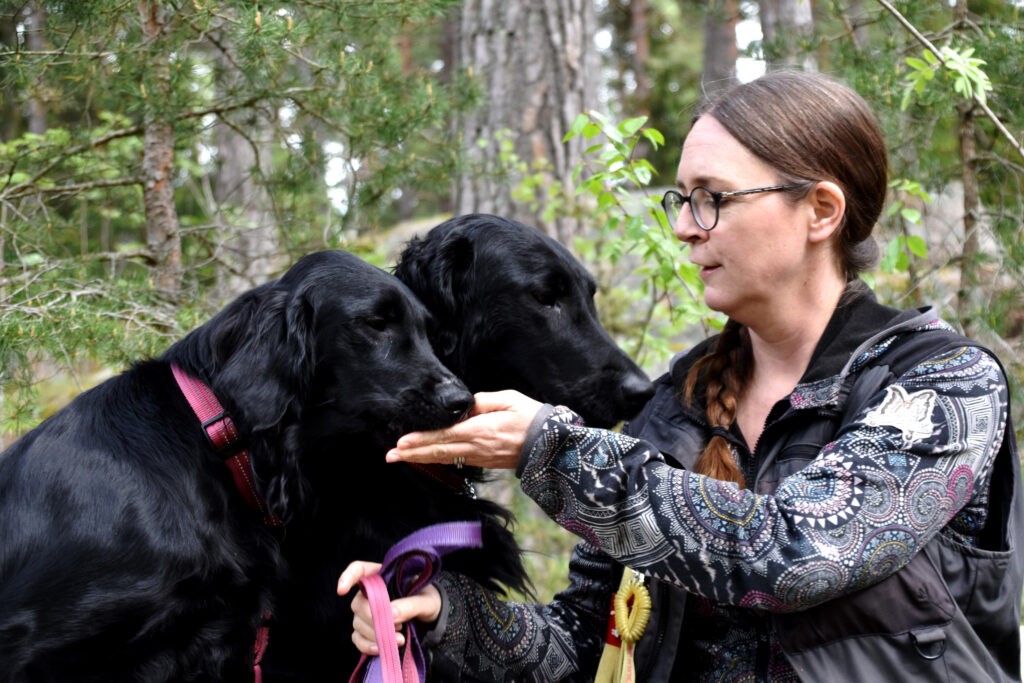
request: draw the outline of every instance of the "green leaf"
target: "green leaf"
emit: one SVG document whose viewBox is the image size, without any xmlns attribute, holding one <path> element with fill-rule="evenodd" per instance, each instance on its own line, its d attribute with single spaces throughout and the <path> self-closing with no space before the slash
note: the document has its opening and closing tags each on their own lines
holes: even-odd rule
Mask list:
<svg viewBox="0 0 1024 683">
<path fill-rule="evenodd" d="M 921 71 L 930 70 L 928 63 L 920 59 L 912 57 L 907 57 L 905 61 L 908 65 L 917 70 Z"/>
<path fill-rule="evenodd" d="M 901 216 L 905 219 L 911 222 L 916 224 L 920 224 L 921 218 L 921 211 L 911 208 L 904 208 L 900 210 Z"/>
<path fill-rule="evenodd" d="M 914 255 L 922 259 L 927 258 L 927 245 L 925 240 L 920 236 L 914 235 L 907 238 L 907 246 Z"/>
<path fill-rule="evenodd" d="M 573 121 L 568 132 L 563 139 L 563 143 L 581 134 L 584 128 L 590 119 L 586 114 L 581 113 L 576 116 Z"/>
<path fill-rule="evenodd" d="M 665 139 L 661 132 L 656 129 L 648 128 L 642 131 L 643 136 L 650 141 L 655 149 L 656 149 L 664 145 Z"/>
<path fill-rule="evenodd" d="M 626 136 L 633 136 L 646 122 L 648 117 L 642 116 L 624 120 L 618 127 L 618 130 Z"/>
</svg>

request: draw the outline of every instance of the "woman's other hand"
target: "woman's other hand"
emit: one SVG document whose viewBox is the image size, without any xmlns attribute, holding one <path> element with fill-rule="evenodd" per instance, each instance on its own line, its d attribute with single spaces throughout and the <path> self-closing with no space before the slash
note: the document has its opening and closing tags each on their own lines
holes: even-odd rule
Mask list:
<svg viewBox="0 0 1024 683">
<path fill-rule="evenodd" d="M 415 595 L 391 601 L 391 610 L 399 648 L 405 645 L 405 636 L 400 632 L 405 623 L 414 619 L 429 625 L 437 621 L 441 607 L 440 593 L 432 584 L 428 584 Z M 361 653 L 371 656 L 380 655 L 376 640 L 369 602 L 361 590 L 353 600 L 351 607 L 354 614 L 352 641 Z M 380 572 L 381 564 L 369 562 L 356 561 L 350 564 L 340 576 L 337 588 L 338 595 L 344 596 L 363 578 Z"/>
<path fill-rule="evenodd" d="M 507 390 L 498 392 L 483 392 L 475 394 L 475 405 L 469 418 L 448 428 L 426 432 L 415 432 L 402 436 L 394 449 L 387 452 L 387 462 L 406 462 L 428 464 L 454 464 L 462 457 L 462 464 L 493 469 L 515 469 L 529 427 L 542 404 L 516 391 Z"/>
</svg>

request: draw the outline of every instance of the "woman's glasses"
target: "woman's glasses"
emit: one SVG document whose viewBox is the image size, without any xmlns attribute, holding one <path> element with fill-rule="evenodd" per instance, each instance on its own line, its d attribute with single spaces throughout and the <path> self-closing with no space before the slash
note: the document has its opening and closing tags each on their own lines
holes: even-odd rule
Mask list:
<svg viewBox="0 0 1024 683">
<path fill-rule="evenodd" d="M 689 203 L 692 216 L 699 227 L 705 231 L 709 231 L 716 227 L 719 217 L 719 209 L 723 199 L 735 196 L 793 189 L 800 186 L 796 184 L 789 184 L 726 192 L 716 192 L 702 186 L 693 187 L 689 195 L 684 195 L 673 189 L 668 190 L 663 196 L 662 205 L 672 227 L 676 225 L 681 211 L 684 204 Z"/>
</svg>

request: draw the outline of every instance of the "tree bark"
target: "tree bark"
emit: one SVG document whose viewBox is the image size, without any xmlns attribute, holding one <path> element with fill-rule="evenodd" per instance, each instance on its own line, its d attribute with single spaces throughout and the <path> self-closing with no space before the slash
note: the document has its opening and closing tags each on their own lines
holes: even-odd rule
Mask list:
<svg viewBox="0 0 1024 683">
<path fill-rule="evenodd" d="M 26 31 L 26 43 L 28 50 L 38 52 L 45 50 L 45 35 L 46 13 L 40 2 L 36 0 L 32 5 L 29 18 L 29 25 Z M 37 96 L 29 99 L 28 124 L 28 131 L 34 134 L 41 135 L 45 133 L 48 127 L 47 116 L 47 109 L 45 101 Z"/>
<path fill-rule="evenodd" d="M 702 91 L 707 97 L 727 89 L 737 82 L 736 70 L 738 55 L 738 48 L 736 40 L 736 27 L 739 20 L 739 12 L 736 0 L 707 0 L 707 10 L 704 27 L 704 66 L 702 78 Z"/>
<path fill-rule="evenodd" d="M 177 302 L 180 297 L 182 274 L 181 243 L 178 220 L 174 200 L 173 174 L 174 166 L 174 132 L 172 119 L 158 107 L 169 100 L 170 86 L 169 56 L 160 49 L 160 36 L 164 27 L 159 0 L 139 0 L 143 36 L 153 45 L 149 74 L 149 103 L 144 119 L 142 172 L 143 180 L 143 195 L 146 223 L 146 241 L 155 261 L 152 268 L 154 286 L 161 297 L 171 302 Z"/>
<path fill-rule="evenodd" d="M 483 212 L 499 214 L 538 226 L 563 243 L 569 243 L 579 228 L 577 220 L 568 218 L 542 219 L 543 205 L 534 210 L 513 201 L 512 190 L 518 179 L 494 175 L 501 168 L 500 147 L 494 140 L 496 132 L 509 129 L 515 154 L 529 165 L 544 159 L 550 166 L 545 173 L 549 183 L 557 183 L 571 192 L 573 167 L 581 160 L 584 141 L 580 136 L 567 143 L 561 142 L 575 117 L 590 108 L 596 92 L 596 54 L 591 45 L 597 19 L 591 0 L 468 0 L 463 5 L 458 43 L 460 68 L 471 72 L 481 83 L 487 103 L 465 115 L 456 124 L 467 168 L 455 182 L 453 202 L 456 213 Z M 486 146 L 477 145 L 480 140 L 488 141 Z"/>
<path fill-rule="evenodd" d="M 651 88 L 651 83 L 647 68 L 650 58 L 650 47 L 648 13 L 648 0 L 630 0 L 630 32 L 634 48 L 632 69 L 634 74 L 636 85 L 634 96 L 635 100 L 638 105 L 634 115 L 647 115 L 651 112 L 648 100 Z"/>
<path fill-rule="evenodd" d="M 973 317 L 974 304 L 972 294 L 979 283 L 975 269 L 979 247 L 977 218 L 980 210 L 979 189 L 976 168 L 976 135 L 973 103 L 968 102 L 958 106 L 958 131 L 961 159 L 961 179 L 963 186 L 963 221 L 964 237 L 960 262 L 960 280 L 957 299 L 957 315 L 966 334 L 971 334 L 973 326 L 970 322 Z M 967 0 L 958 0 L 954 9 L 956 24 L 961 26 L 967 15 Z"/>
<path fill-rule="evenodd" d="M 817 71 L 817 60 L 814 54 L 809 52 L 803 55 L 798 55 L 798 41 L 813 34 L 813 14 L 810 0 L 759 0 L 759 8 L 766 64 L 768 71 L 798 65 L 808 71 Z"/>
<path fill-rule="evenodd" d="M 272 133 L 270 124 L 257 110 L 248 110 L 232 117 L 232 127 L 222 123 L 218 128 L 217 141 L 218 169 L 215 182 L 218 221 L 223 225 L 221 257 L 230 267 L 219 280 L 218 295 L 222 301 L 228 301 L 244 291 L 275 277 L 283 265 L 281 240 L 264 183 L 272 147 Z"/>
<path fill-rule="evenodd" d="M 19 136 L 23 126 L 23 113 L 18 101 L 18 92 L 16 86 L 4 84 L 0 93 L 0 119 L 0 140 L 9 141 Z M 5 50 L 12 50 L 16 49 L 18 42 L 17 24 L 19 23 L 19 15 L 11 10 L 11 14 L 0 15 L 0 45 Z"/>
</svg>

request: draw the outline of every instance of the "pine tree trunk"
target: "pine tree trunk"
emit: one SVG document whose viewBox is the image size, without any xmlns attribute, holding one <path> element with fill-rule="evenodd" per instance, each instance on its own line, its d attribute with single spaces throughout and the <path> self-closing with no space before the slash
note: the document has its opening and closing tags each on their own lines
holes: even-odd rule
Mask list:
<svg viewBox="0 0 1024 683">
<path fill-rule="evenodd" d="M 455 213 L 485 212 L 503 215 L 541 228 L 566 244 L 578 230 L 578 221 L 566 218 L 542 221 L 543 203 L 535 210 L 513 202 L 512 191 L 517 179 L 494 174 L 502 165 L 495 134 L 503 130 L 510 131 L 515 154 L 530 166 L 544 158 L 551 167 L 545 173 L 549 183 L 557 183 L 571 191 L 573 169 L 582 157 L 584 139 L 579 137 L 567 143 L 561 142 L 575 117 L 590 107 L 597 89 L 597 64 L 592 42 L 597 20 L 591 0 L 468 0 L 463 4 L 459 35 L 459 66 L 480 80 L 486 102 L 455 124 L 468 166 L 456 181 L 453 198 Z M 485 147 L 478 144 L 481 140 L 489 142 Z"/>
<path fill-rule="evenodd" d="M 759 8 L 765 55 L 768 70 L 798 65 L 808 71 L 817 71 L 817 59 L 812 53 L 798 55 L 798 42 L 804 37 L 810 36 L 813 31 L 813 21 L 812 4 L 810 0 L 759 0 Z"/>
<path fill-rule="evenodd" d="M 182 279 L 181 240 L 174 198 L 173 176 L 174 164 L 174 131 L 172 122 L 159 110 L 159 106 L 169 100 L 170 84 L 169 56 L 159 48 L 159 39 L 164 25 L 159 0 L 140 0 L 139 4 L 143 34 L 147 40 L 157 44 L 152 53 L 148 94 L 150 105 L 144 117 L 144 130 L 142 172 L 147 244 L 153 257 L 152 271 L 155 288 L 166 301 L 175 302 L 179 301 Z"/>
<path fill-rule="evenodd" d="M 974 119 L 973 104 L 969 102 L 958 106 L 958 130 L 961 158 L 961 178 L 963 186 L 963 221 L 964 237 L 960 262 L 960 280 L 957 299 L 957 315 L 966 333 L 970 334 L 972 330 L 971 320 L 974 313 L 973 295 L 978 285 L 978 279 L 975 271 L 979 246 L 977 217 L 980 209 L 979 189 L 976 170 L 976 133 Z M 956 25 L 962 25 L 967 15 L 967 0 L 957 0 L 954 11 Z"/>
<path fill-rule="evenodd" d="M 45 48 L 45 35 L 46 13 L 38 0 L 32 4 L 30 12 L 30 24 L 26 33 L 26 42 L 28 50 L 41 53 Z M 34 97 L 29 100 L 28 125 L 28 132 L 42 136 L 46 131 L 48 126 L 46 103 L 38 97 Z"/>
<path fill-rule="evenodd" d="M 708 5 L 704 28 L 704 67 L 702 79 L 702 92 L 709 96 L 727 89 L 737 82 L 736 70 L 738 55 L 738 47 L 736 41 L 736 26 L 739 20 L 739 13 L 736 0 L 706 0 Z"/>
<path fill-rule="evenodd" d="M 272 132 L 270 124 L 254 109 L 230 117 L 233 126 L 223 125 L 218 126 L 217 145 L 219 165 L 215 180 L 216 213 L 221 227 L 220 259 L 229 267 L 222 271 L 218 284 L 218 297 L 225 302 L 241 293 L 278 275 L 283 265 L 280 235 L 270 205 L 270 199 L 263 184 L 264 170 L 269 167 L 269 158 L 272 152 Z"/>
<path fill-rule="evenodd" d="M 630 27 L 631 39 L 635 47 L 633 54 L 632 67 L 636 84 L 634 99 L 638 105 L 632 115 L 638 116 L 650 114 L 650 107 L 647 100 L 650 94 L 651 84 L 647 68 L 650 58 L 649 22 L 647 17 L 648 9 L 648 0 L 630 0 Z"/>
</svg>

